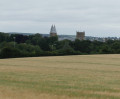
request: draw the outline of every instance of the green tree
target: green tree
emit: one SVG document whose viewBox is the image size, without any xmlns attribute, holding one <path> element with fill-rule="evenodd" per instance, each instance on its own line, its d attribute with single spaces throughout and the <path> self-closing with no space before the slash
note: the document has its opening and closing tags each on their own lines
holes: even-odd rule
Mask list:
<svg viewBox="0 0 120 99">
<path fill-rule="evenodd" d="M 102 54 L 109 54 L 113 53 L 113 52 L 110 46 L 106 45 L 105 45 L 101 46 L 99 53 L 100 52 Z"/>
<path fill-rule="evenodd" d="M 75 53 L 74 49 L 70 46 L 68 41 L 66 41 L 62 49 L 59 50 L 60 54 L 66 55 L 70 55 Z"/>
<path fill-rule="evenodd" d="M 91 51 L 91 46 L 90 48 L 91 42 L 92 41 L 85 40 L 81 41 L 77 39 L 76 39 L 74 43 L 74 49 L 77 51 L 79 51 L 83 53 L 90 53 Z"/>
<path fill-rule="evenodd" d="M 1 58 L 11 58 L 20 57 L 21 55 L 21 54 L 20 50 L 19 50 L 15 48 L 10 47 L 6 47 L 2 49 L 0 55 Z"/>
<path fill-rule="evenodd" d="M 115 41 L 115 42 L 111 44 L 111 48 L 112 48 L 114 53 L 118 53 L 119 55 L 120 51 L 120 41 Z"/>
</svg>

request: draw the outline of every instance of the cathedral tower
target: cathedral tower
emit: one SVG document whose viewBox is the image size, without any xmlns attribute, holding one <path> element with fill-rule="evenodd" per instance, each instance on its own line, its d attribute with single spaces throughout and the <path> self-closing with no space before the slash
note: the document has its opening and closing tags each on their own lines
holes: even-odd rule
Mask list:
<svg viewBox="0 0 120 99">
<path fill-rule="evenodd" d="M 50 33 L 51 38 L 53 36 L 57 36 L 57 33 L 55 25 L 53 26 L 52 24 L 51 28 Z"/>
<path fill-rule="evenodd" d="M 76 39 L 83 40 L 85 40 L 85 32 L 76 32 Z"/>
</svg>

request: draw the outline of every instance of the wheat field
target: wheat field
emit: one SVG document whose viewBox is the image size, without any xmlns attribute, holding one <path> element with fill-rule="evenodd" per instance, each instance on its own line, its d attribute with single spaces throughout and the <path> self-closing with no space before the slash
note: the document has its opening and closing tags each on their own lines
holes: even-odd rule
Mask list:
<svg viewBox="0 0 120 99">
<path fill-rule="evenodd" d="M 120 99 L 120 55 L 83 55 L 79 56 L 68 56 L 46 57 L 40 57 L 24 58 L 2 59 L 0 61 L 0 99 Z"/>
</svg>

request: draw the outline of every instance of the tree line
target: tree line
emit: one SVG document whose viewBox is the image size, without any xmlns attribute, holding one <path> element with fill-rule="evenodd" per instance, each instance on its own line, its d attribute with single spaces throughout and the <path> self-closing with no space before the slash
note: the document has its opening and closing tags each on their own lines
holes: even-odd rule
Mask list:
<svg viewBox="0 0 120 99">
<path fill-rule="evenodd" d="M 118 40 L 112 41 L 114 40 L 109 40 L 105 42 L 93 41 L 85 40 L 81 41 L 77 39 L 75 41 L 67 40 L 68 39 L 60 41 L 59 41 L 57 36 L 53 37 L 42 37 L 42 35 L 38 33 L 33 35 L 25 36 L 27 35 L 17 34 L 9 34 L 0 32 L 0 58 L 8 58 L 25 57 L 29 57 L 46 56 L 50 56 L 67 55 L 79 55 L 96 54 L 119 54 L 120 52 L 120 41 Z"/>
</svg>

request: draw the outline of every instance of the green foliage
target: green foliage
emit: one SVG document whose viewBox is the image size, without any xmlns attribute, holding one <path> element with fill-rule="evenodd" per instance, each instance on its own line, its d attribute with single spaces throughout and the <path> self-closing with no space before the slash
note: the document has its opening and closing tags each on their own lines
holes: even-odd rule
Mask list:
<svg viewBox="0 0 120 99">
<path fill-rule="evenodd" d="M 60 55 L 71 55 L 75 54 L 75 52 L 73 48 L 69 45 L 69 41 L 65 40 L 64 45 L 62 48 L 62 49 L 59 50 Z"/>
<path fill-rule="evenodd" d="M 0 55 L 1 58 L 9 58 L 20 57 L 21 55 L 21 54 L 20 50 L 15 48 L 10 47 L 6 47 L 2 49 Z"/>
<path fill-rule="evenodd" d="M 9 41 L 9 34 L 0 32 L 0 43 L 5 41 Z"/>
<path fill-rule="evenodd" d="M 108 54 L 112 53 L 112 49 L 107 45 L 103 45 L 100 50 L 100 53 L 103 54 Z"/>
<path fill-rule="evenodd" d="M 36 34 L 34 35 L 30 35 L 28 40 L 26 40 L 26 42 L 27 44 L 38 45 L 41 49 L 45 51 L 49 51 L 50 50 L 49 45 L 46 38 L 43 38 L 40 34 Z"/>
<path fill-rule="evenodd" d="M 90 53 L 92 49 L 90 48 L 91 46 L 91 41 L 85 40 L 86 41 L 75 40 L 74 44 L 75 42 L 75 50 L 79 51 L 83 53 Z"/>
<path fill-rule="evenodd" d="M 120 54 L 120 42 L 118 41 L 113 42 L 111 45 L 112 50 L 113 48 L 113 53 L 116 53 Z"/>
<path fill-rule="evenodd" d="M 119 39 L 118 41 L 109 40 L 106 42 L 93 41 L 85 40 L 81 41 L 76 39 L 75 41 L 66 40 L 58 41 L 58 37 L 57 36 L 53 37 L 42 37 L 42 35 L 38 33 L 34 35 L 24 36 L 26 35 L 16 34 L 11 34 L 11 35 L 4 33 L 0 33 L 0 52 L 1 58 L 18 57 L 25 57 L 42 56 L 48 56 L 65 55 L 70 55 L 93 54 L 119 54 L 120 52 L 120 43 Z M 14 52 L 16 53 L 13 53 Z"/>
<path fill-rule="evenodd" d="M 14 47 L 14 42 L 9 42 L 3 41 L 5 42 L 0 43 L 0 47 L 1 49 L 5 47 Z M 15 42 L 15 44 L 16 44 L 16 43 Z"/>
<path fill-rule="evenodd" d="M 48 42 L 50 44 L 54 44 L 57 40 L 58 42 L 58 37 L 56 36 L 52 37 L 49 37 Z"/>
</svg>

